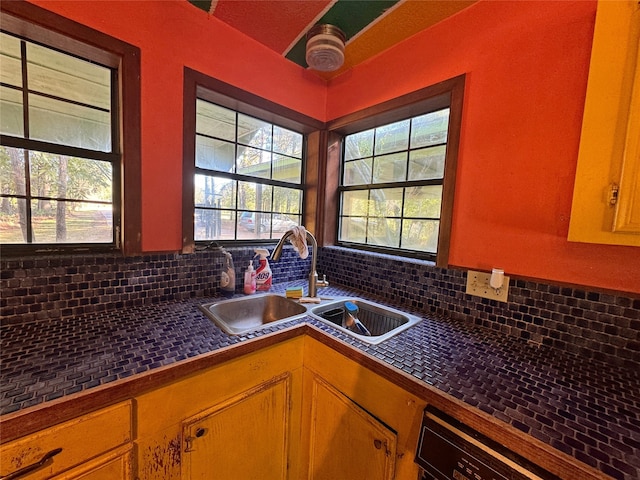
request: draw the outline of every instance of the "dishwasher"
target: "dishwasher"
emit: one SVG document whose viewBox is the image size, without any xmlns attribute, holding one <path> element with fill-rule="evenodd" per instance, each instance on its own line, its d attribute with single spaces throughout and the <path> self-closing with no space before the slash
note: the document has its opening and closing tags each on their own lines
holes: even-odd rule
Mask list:
<svg viewBox="0 0 640 480">
<path fill-rule="evenodd" d="M 424 411 L 415 460 L 420 468 L 419 480 L 559 480 L 561 479 L 501 445 L 440 411 L 429 404 Z"/>
</svg>

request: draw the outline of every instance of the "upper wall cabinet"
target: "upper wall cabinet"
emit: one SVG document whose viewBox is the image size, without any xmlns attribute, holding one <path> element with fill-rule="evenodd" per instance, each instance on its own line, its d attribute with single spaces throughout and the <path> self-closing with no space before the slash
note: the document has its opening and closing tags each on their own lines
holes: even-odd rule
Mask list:
<svg viewBox="0 0 640 480">
<path fill-rule="evenodd" d="M 640 6 L 637 0 L 608 1 L 599 0 L 597 10 L 577 168 L 569 232 L 569 241 L 623 245 L 640 246 L 640 50 L 639 46 L 640 30 Z"/>
</svg>

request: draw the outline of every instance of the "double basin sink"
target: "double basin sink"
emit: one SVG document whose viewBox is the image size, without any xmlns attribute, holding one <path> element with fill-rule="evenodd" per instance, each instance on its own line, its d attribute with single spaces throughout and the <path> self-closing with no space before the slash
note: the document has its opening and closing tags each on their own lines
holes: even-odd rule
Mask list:
<svg viewBox="0 0 640 480">
<path fill-rule="evenodd" d="M 199 307 L 213 322 L 229 335 L 244 335 L 260 329 L 273 326 L 309 315 L 353 337 L 370 344 L 377 344 L 409 328 L 419 322 L 421 318 L 376 303 L 353 297 L 341 297 L 323 301 L 319 304 L 302 304 L 297 301 L 274 294 L 261 294 L 204 304 Z M 350 322 L 345 318 L 347 314 L 345 306 L 346 302 L 351 302 L 350 307 L 356 306 L 358 319 L 366 328 L 368 335 L 357 332 L 347 326 Z"/>
</svg>

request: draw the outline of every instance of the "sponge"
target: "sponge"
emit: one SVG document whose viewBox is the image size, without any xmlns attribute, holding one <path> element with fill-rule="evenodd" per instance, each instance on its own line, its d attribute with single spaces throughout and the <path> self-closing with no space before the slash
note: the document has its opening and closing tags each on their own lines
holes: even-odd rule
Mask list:
<svg viewBox="0 0 640 480">
<path fill-rule="evenodd" d="M 301 287 L 289 287 L 288 289 L 287 287 L 285 294 L 286 298 L 301 298 L 303 295 L 303 288 Z"/>
</svg>

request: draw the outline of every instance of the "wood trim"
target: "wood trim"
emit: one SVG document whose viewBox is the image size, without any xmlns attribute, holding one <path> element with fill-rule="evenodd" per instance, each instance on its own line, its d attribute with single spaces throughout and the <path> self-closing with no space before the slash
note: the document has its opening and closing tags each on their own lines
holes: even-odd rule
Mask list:
<svg viewBox="0 0 640 480">
<path fill-rule="evenodd" d="M 195 204 L 194 199 L 195 187 L 194 183 L 195 165 L 194 159 L 195 155 L 196 105 L 196 96 L 197 84 L 192 70 L 185 68 L 184 73 L 183 96 L 183 137 L 182 200 L 182 253 L 195 253 L 194 224 L 194 218 Z"/>
<path fill-rule="evenodd" d="M 308 192 L 314 192 L 318 186 L 318 176 L 314 168 L 318 165 L 313 161 L 320 155 L 313 139 L 316 133 L 324 129 L 324 123 L 235 86 L 185 67 L 184 72 L 183 99 L 183 149 L 182 244 L 182 253 L 193 253 L 195 249 L 193 218 L 194 204 L 194 187 L 192 179 L 195 172 L 194 160 L 195 152 L 195 132 L 196 98 L 200 98 L 242 113 L 256 117 L 277 125 L 308 135 L 308 148 L 312 149 L 312 154 L 306 153 L 304 178 L 306 203 L 303 207 L 304 221 L 312 232 L 317 226 L 316 204 L 311 198 Z"/>
<path fill-rule="evenodd" d="M 449 256 L 453 218 L 453 209 L 459 148 L 465 83 L 465 75 L 454 78 L 451 87 L 449 126 L 447 144 L 447 148 L 443 186 L 438 247 L 436 266 L 444 268 L 448 267 Z"/>
<path fill-rule="evenodd" d="M 185 66 L 184 71 L 185 83 L 192 83 L 196 85 L 198 97 L 243 113 L 259 117 L 267 121 L 289 128 L 295 129 L 306 134 L 324 127 L 323 122 L 235 86 L 201 73 Z"/>
<path fill-rule="evenodd" d="M 303 216 L 303 224 L 307 230 L 313 233 L 316 238 L 319 247 L 322 246 L 321 237 L 322 239 L 323 220 L 322 198 L 324 194 L 324 185 L 322 171 L 324 154 L 323 149 L 324 141 L 326 135 L 324 130 L 318 130 L 308 134 L 307 139 L 306 158 L 304 176 L 304 192 L 305 198 Z"/>
<path fill-rule="evenodd" d="M 325 218 L 338 218 L 338 203 L 337 192 L 339 184 L 340 152 L 339 143 L 341 138 L 349 134 L 419 115 L 446 107 L 450 108 L 449 124 L 440 222 L 438 248 L 435 264 L 439 267 L 447 267 L 449 257 L 457 165 L 461 129 L 465 82 L 466 75 L 463 74 L 416 91 L 364 109 L 328 122 L 327 127 L 329 133 L 327 169 L 325 178 L 327 191 L 335 187 L 336 199 L 325 199 Z M 382 251 L 386 249 L 369 245 L 362 245 L 363 250 Z M 337 225 L 333 225 L 333 239 L 337 241 Z M 403 253 L 390 249 L 383 253 L 403 255 Z M 329 244 L 326 236 L 324 245 Z"/>
<path fill-rule="evenodd" d="M 462 82 L 464 84 L 465 74 L 458 76 L 375 105 L 327 122 L 327 129 L 345 135 L 395 121 L 402 117 L 406 118 L 424 113 L 425 109 L 436 109 L 448 106 L 450 93 Z"/>
<path fill-rule="evenodd" d="M 141 117 L 140 49 L 132 45 L 42 8 L 23 1 L 5 0 L 0 3 L 0 9 L 3 14 L 2 27 L 16 34 L 63 50 L 76 55 L 90 58 L 112 67 L 118 67 L 120 72 L 119 78 L 120 106 L 119 119 L 121 123 L 120 148 L 122 153 L 121 170 L 121 213 L 121 224 L 123 241 L 122 250 L 125 255 L 135 255 L 142 252 L 141 149 Z"/>
<path fill-rule="evenodd" d="M 337 242 L 337 230 L 339 207 L 339 193 L 338 189 L 340 182 L 341 167 L 340 163 L 341 157 L 341 144 L 342 136 L 334 132 L 327 132 L 324 149 L 325 154 L 324 163 L 322 167 L 325 174 L 323 178 L 323 188 L 322 195 L 319 199 L 322 204 L 320 211 L 322 215 L 323 229 L 322 246 L 333 245 Z"/>
</svg>

